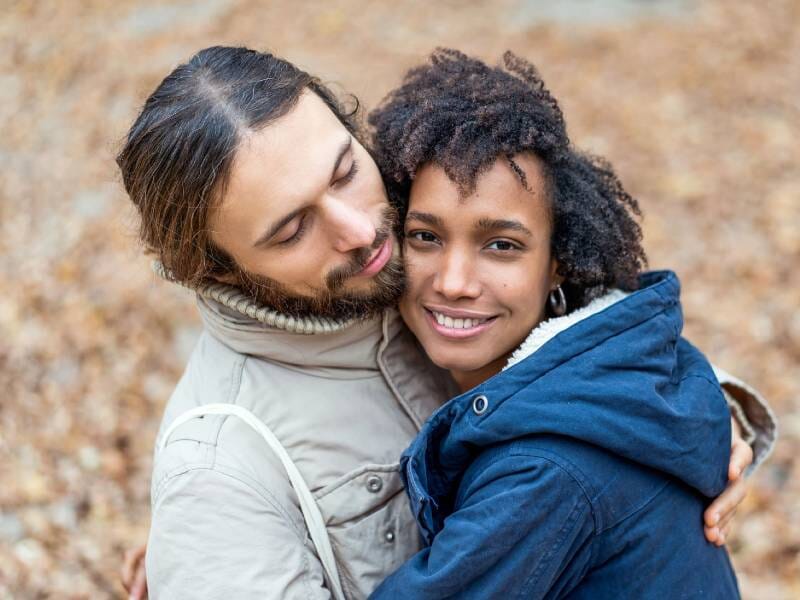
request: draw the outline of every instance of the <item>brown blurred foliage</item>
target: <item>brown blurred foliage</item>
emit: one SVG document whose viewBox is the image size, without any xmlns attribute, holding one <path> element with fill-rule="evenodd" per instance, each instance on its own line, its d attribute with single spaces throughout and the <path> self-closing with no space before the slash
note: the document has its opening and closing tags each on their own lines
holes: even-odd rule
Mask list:
<svg viewBox="0 0 800 600">
<path fill-rule="evenodd" d="M 683 279 L 687 334 L 719 364 L 762 390 L 779 414 L 782 437 L 773 456 L 754 477 L 730 547 L 745 598 L 800 598 L 800 176 L 800 0 L 675 2 L 610 1 L 593 3 L 502 0 L 495 2 L 320 2 L 207 0 L 169 3 L 87 0 L 71 2 L 5 0 L 0 11 L 0 322 L 0 598 L 97 598 L 122 596 L 116 575 L 124 549 L 144 540 L 148 529 L 150 454 L 161 412 L 199 329 L 191 294 L 155 280 L 136 242 L 136 222 L 121 187 L 112 157 L 143 99 L 170 69 L 201 47 L 222 43 L 272 50 L 373 104 L 436 45 L 450 45 L 494 62 L 507 47 L 535 62 L 564 108 L 575 144 L 610 158 L 645 210 L 645 241 L 653 267 L 673 267 Z"/>
</svg>

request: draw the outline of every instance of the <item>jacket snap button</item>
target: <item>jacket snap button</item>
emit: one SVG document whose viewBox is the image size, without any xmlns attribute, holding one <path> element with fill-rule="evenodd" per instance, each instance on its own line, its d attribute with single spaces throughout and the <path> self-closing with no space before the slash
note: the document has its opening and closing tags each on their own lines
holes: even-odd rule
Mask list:
<svg viewBox="0 0 800 600">
<path fill-rule="evenodd" d="M 391 544 L 394 540 L 395 536 L 393 531 L 392 530 L 388 530 L 385 534 L 385 540 Z"/>
<path fill-rule="evenodd" d="M 371 475 L 373 476 L 368 477 L 366 484 L 368 491 L 375 493 L 379 492 L 382 489 L 383 483 L 381 478 L 375 475 Z"/>
<path fill-rule="evenodd" d="M 480 415 L 484 413 L 487 409 L 489 404 L 488 399 L 485 395 L 477 395 L 473 400 L 473 410 L 476 415 Z"/>
</svg>

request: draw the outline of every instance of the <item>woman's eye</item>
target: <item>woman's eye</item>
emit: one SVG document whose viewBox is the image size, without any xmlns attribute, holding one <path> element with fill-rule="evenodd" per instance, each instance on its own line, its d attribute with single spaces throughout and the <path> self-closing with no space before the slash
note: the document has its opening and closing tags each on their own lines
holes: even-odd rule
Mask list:
<svg viewBox="0 0 800 600">
<path fill-rule="evenodd" d="M 509 241 L 505 240 L 497 240 L 491 243 L 486 247 L 489 249 L 503 251 L 508 251 L 518 249 L 517 245 Z"/>
<path fill-rule="evenodd" d="M 410 233 L 408 237 L 415 239 L 419 241 L 429 243 L 438 241 L 437 240 L 436 236 L 430 232 L 426 231 L 416 231 Z"/>
</svg>

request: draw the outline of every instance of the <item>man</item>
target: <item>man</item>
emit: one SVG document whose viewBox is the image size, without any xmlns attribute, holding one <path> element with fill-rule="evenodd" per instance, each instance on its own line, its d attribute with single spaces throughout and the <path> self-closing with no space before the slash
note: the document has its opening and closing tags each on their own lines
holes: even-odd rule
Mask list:
<svg viewBox="0 0 800 600">
<path fill-rule="evenodd" d="M 165 411 L 152 478 L 152 522 L 146 562 L 151 597 L 222 598 L 330 598 L 330 594 L 294 490 L 279 459 L 256 432 L 237 417 L 212 416 L 190 420 L 165 437 L 166 429 L 185 411 L 209 403 L 228 403 L 248 409 L 276 435 L 313 493 L 327 527 L 346 596 L 365 596 L 419 548 L 420 540 L 397 473 L 398 457 L 434 409 L 455 392 L 449 380 L 423 357 L 393 307 L 402 289 L 402 273 L 393 212 L 378 169 L 359 139 L 355 121 L 319 81 L 277 57 L 241 48 L 204 49 L 168 76 L 146 102 L 118 158 L 126 189 L 141 214 L 141 236 L 146 246 L 159 257 L 164 276 L 195 289 L 205 330 Z M 708 509 L 707 537 L 721 544 L 730 515 L 745 492 L 740 473 L 753 457 L 740 437 L 734 445 L 731 473 L 739 480 Z M 730 384 L 747 416 L 739 415 L 747 432 L 756 427 L 756 463 L 763 458 L 775 433 L 770 413 L 744 387 Z M 126 581 L 131 581 L 135 560 L 130 560 Z"/>
</svg>

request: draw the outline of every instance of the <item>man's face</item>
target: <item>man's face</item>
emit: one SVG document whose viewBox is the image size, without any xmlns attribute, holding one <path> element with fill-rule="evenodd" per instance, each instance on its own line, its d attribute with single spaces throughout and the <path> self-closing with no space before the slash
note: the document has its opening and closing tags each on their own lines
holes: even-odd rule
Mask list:
<svg viewBox="0 0 800 600">
<path fill-rule="evenodd" d="M 209 217 L 212 241 L 234 259 L 238 268 L 224 280 L 239 286 L 263 303 L 283 312 L 342 318 L 369 315 L 395 303 L 402 288 L 402 267 L 394 230 L 397 217 L 389 205 L 382 179 L 372 158 L 317 95 L 307 90 L 290 112 L 264 128 L 243 138 L 237 150 L 229 183 L 218 207 Z"/>
</svg>

